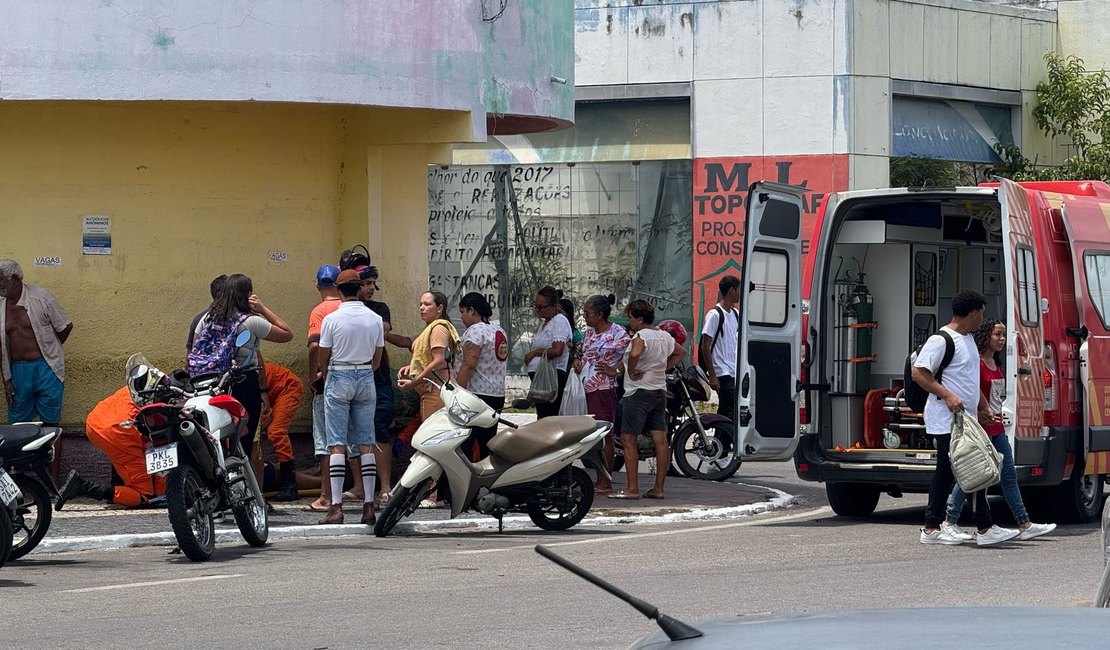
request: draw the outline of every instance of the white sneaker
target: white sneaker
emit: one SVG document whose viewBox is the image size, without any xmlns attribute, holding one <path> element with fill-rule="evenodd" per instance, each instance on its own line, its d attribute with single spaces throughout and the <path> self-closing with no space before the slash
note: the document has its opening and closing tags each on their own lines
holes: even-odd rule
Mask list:
<svg viewBox="0 0 1110 650">
<path fill-rule="evenodd" d="M 978 546 L 987 546 L 1007 541 L 1016 537 L 1020 534 L 1020 530 L 1002 528 L 996 525 L 994 525 L 984 533 L 977 533 L 975 538 Z"/>
<path fill-rule="evenodd" d="M 1043 524 L 1031 523 L 1028 528 L 1020 532 L 1019 539 L 1022 540 L 1029 540 L 1051 532 L 1056 529 L 1057 525 L 1054 523 Z"/>
<path fill-rule="evenodd" d="M 920 534 L 920 543 L 926 544 L 957 545 L 962 544 L 963 540 L 952 536 L 948 533 L 940 529 L 935 530 L 930 533 L 926 533 L 922 527 Z"/>
<path fill-rule="evenodd" d="M 943 522 L 940 527 L 941 531 L 956 539 L 967 541 L 974 539 L 973 535 L 963 530 L 962 528 L 955 524 L 950 524 L 947 522 Z"/>
</svg>

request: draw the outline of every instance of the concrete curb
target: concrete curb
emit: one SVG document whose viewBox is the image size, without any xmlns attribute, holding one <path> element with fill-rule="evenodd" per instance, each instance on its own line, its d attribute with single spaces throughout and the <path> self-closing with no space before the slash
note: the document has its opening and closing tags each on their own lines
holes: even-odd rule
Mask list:
<svg viewBox="0 0 1110 650">
<path fill-rule="evenodd" d="M 644 514 L 634 513 L 610 515 L 588 516 L 578 526 L 636 525 L 741 518 L 788 507 L 797 503 L 794 496 L 772 488 L 760 487 L 775 493 L 775 497 L 767 501 L 737 506 L 709 508 L 690 508 L 682 511 L 659 514 Z M 136 547 L 161 546 L 175 546 L 176 541 L 172 531 L 154 533 L 48 538 L 43 540 L 31 553 L 38 554 L 78 551 L 92 551 Z M 305 525 L 270 527 L 269 542 L 286 539 L 303 539 L 321 537 L 368 536 L 373 534 L 371 527 L 358 524 L 339 524 L 335 525 Z M 482 516 L 464 517 L 455 519 L 422 521 L 401 521 L 390 535 L 414 534 L 461 529 L 497 529 L 496 519 Z M 536 527 L 526 515 L 514 515 L 503 518 L 505 530 L 532 528 Z M 217 529 L 217 543 L 240 543 L 244 540 L 237 529 Z"/>
</svg>

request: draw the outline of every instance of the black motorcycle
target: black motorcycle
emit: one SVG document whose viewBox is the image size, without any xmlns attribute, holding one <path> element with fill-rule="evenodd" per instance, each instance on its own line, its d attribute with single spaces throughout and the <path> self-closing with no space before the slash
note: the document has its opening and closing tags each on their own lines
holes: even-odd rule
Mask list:
<svg viewBox="0 0 1110 650">
<path fill-rule="evenodd" d="M 0 502 L 9 504 L 7 521 L 11 529 L 11 545 L 7 557 L 3 557 L 4 540 L 0 539 L 0 565 L 5 560 L 14 560 L 24 556 L 36 547 L 45 536 L 52 520 L 52 506 L 58 492 L 48 470 L 54 457 L 54 442 L 60 437 L 62 430 L 57 427 L 44 426 L 36 423 L 23 423 L 12 425 L 0 425 L 0 466 L 3 470 L 0 477 Z M 0 525 L 0 538 L 5 537 L 2 523 Z"/>
<path fill-rule="evenodd" d="M 726 417 L 715 414 L 698 414 L 695 402 L 708 400 L 710 393 L 708 378 L 700 367 L 683 365 L 668 371 L 666 378 L 667 408 L 667 434 L 673 457 L 670 473 L 703 480 L 723 481 L 735 475 L 742 462 L 734 453 L 736 435 L 733 422 Z M 637 439 L 638 456 L 641 461 L 655 459 L 654 443 L 648 435 L 641 434 Z M 618 439 L 615 445 L 616 453 L 613 471 L 624 468 L 623 448 Z"/>
</svg>

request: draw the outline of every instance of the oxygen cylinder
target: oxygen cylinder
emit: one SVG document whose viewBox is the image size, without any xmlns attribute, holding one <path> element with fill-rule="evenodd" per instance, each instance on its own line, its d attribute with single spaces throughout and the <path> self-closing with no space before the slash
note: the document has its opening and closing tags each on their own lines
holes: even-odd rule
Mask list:
<svg viewBox="0 0 1110 650">
<path fill-rule="evenodd" d="M 872 344 L 873 316 L 874 310 L 873 297 L 864 283 L 864 274 L 861 273 L 855 286 L 849 296 L 847 309 L 850 309 L 856 325 L 861 325 L 853 329 L 854 333 L 854 347 L 849 349 L 852 357 L 859 360 L 854 363 L 854 390 L 866 393 L 870 386 L 871 361 L 862 359 L 872 356 Z"/>
</svg>

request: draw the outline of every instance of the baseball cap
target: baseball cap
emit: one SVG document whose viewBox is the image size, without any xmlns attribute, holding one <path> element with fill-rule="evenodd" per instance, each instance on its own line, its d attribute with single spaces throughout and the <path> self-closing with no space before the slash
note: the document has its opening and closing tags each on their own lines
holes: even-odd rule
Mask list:
<svg viewBox="0 0 1110 650">
<path fill-rule="evenodd" d="M 360 284 L 361 282 L 358 272 L 351 269 L 347 269 L 339 273 L 338 277 L 335 281 L 335 285 L 352 284 Z"/>
<path fill-rule="evenodd" d="M 326 264 L 319 267 L 316 276 L 316 281 L 319 286 L 326 287 L 330 287 L 335 285 L 340 273 L 339 269 L 333 265 Z"/>
</svg>

